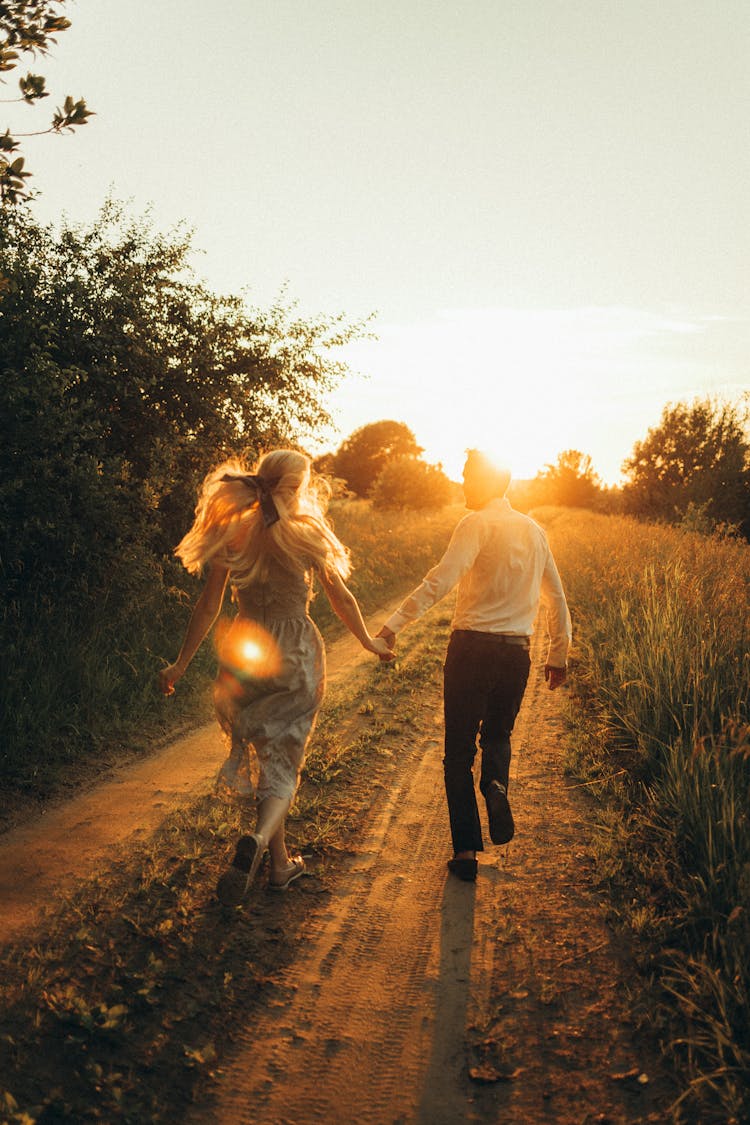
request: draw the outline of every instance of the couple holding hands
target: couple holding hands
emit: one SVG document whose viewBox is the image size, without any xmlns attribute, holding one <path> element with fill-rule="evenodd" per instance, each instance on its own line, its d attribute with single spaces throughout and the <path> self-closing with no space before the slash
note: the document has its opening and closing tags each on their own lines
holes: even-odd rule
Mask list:
<svg viewBox="0 0 750 1125">
<path fill-rule="evenodd" d="M 249 752 L 254 751 L 259 769 L 256 830 L 238 840 L 233 858 L 218 882 L 217 895 L 224 905 L 239 905 L 249 890 L 267 849 L 270 857 L 269 887 L 282 890 L 304 872 L 304 861 L 286 850 L 285 821 L 298 785 L 306 747 L 325 693 L 325 657 L 322 639 L 308 613 L 313 580 L 317 577 L 335 612 L 365 649 L 387 661 L 393 658 L 397 635 L 457 585 L 457 598 L 444 669 L 445 785 L 453 853 L 447 868 L 460 879 L 474 881 L 483 840 L 472 772 L 478 744 L 481 751 L 480 790 L 485 800 L 491 842 L 504 845 L 513 837 L 514 825 L 508 795 L 512 731 L 528 679 L 530 638 L 540 601 L 545 610 L 549 643 L 544 675 L 551 690 L 564 683 L 571 622 L 560 578 L 543 530 L 532 519 L 514 510 L 504 496 L 511 476 L 479 451 L 469 450 L 462 478 L 468 513 L 457 525 L 444 555 L 374 637 L 368 632 L 357 602 L 345 583 L 349 573 L 348 552 L 324 517 L 328 488 L 313 473 L 308 456 L 284 448 L 265 454 L 250 474 L 237 462 L 224 462 L 204 480 L 193 525 L 175 551 L 190 573 L 208 572 L 177 659 L 159 673 L 159 687 L 168 696 L 219 615 L 228 583 L 239 612 L 222 641 L 215 699 L 218 720 L 231 745 L 219 777 L 224 786 L 241 795 L 253 795 Z"/>
</svg>

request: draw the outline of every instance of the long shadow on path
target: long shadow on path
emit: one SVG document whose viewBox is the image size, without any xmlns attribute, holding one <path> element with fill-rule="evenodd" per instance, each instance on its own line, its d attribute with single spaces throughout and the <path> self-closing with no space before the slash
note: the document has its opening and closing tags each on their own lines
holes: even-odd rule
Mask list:
<svg viewBox="0 0 750 1125">
<path fill-rule="evenodd" d="M 440 953 L 431 1055 L 418 1108 L 418 1120 L 425 1125 L 452 1125 L 465 1119 L 466 1099 L 464 1093 L 466 1060 L 464 1035 L 469 1010 L 476 885 L 447 876 L 440 911 Z"/>
</svg>

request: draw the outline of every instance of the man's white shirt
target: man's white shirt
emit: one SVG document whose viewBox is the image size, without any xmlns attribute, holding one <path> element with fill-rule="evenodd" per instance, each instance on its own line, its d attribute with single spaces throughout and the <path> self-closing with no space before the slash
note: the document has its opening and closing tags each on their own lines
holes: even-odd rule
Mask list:
<svg viewBox="0 0 750 1125">
<path fill-rule="evenodd" d="M 459 522 L 443 557 L 386 623 L 386 627 L 396 634 L 458 585 L 452 628 L 531 637 L 539 603 L 545 608 L 549 642 L 547 664 L 565 668 L 572 630 L 570 617 L 559 574 L 543 529 L 529 517 L 514 510 L 507 499 L 495 498 L 481 509 L 470 513 Z"/>
</svg>

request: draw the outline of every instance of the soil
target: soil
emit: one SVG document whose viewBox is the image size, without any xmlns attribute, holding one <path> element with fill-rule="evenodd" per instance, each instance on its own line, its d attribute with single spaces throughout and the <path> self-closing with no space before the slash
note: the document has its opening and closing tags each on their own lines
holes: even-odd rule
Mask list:
<svg viewBox="0 0 750 1125">
<path fill-rule="evenodd" d="M 675 1095 L 654 1043 L 644 1034 L 630 954 L 609 929 L 588 846 L 595 809 L 584 788 L 563 774 L 564 691 L 549 692 L 544 684 L 538 641 L 529 683 L 515 733 L 510 794 L 517 826 L 513 843 L 481 853 L 477 884 L 462 883 L 446 871 L 449 843 L 442 779 L 442 719 L 438 692 L 426 693 L 426 720 L 417 726 L 409 751 L 375 795 L 347 856 L 342 854 L 335 877 L 316 878 L 315 859 L 308 861 L 309 872 L 283 894 L 283 918 L 303 934 L 295 955 L 268 980 L 262 1005 L 231 1029 L 231 1050 L 224 1052 L 203 1097 L 188 1114 L 190 1124 L 311 1125 L 318 1122 L 366 1125 L 456 1125 L 463 1122 L 628 1123 L 669 1120 L 668 1107 Z M 10 832 L 0 842 L 0 941 L 32 938 L 43 924 L 43 914 L 80 878 L 94 873 L 108 854 L 150 834 L 170 810 L 209 790 L 224 750 L 212 723 L 148 760 L 123 769 L 97 787 Z M 329 683 L 348 680 L 365 654 L 348 636 L 328 646 Z"/>
</svg>

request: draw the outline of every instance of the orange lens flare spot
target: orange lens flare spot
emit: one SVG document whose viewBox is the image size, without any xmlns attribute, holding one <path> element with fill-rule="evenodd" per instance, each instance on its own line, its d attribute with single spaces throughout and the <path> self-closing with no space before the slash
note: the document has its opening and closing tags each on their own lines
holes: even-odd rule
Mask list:
<svg viewBox="0 0 750 1125">
<path fill-rule="evenodd" d="M 256 640 L 246 640 L 239 645 L 242 658 L 249 663 L 257 662 L 262 659 L 263 652 L 263 648 Z"/>
<path fill-rule="evenodd" d="M 266 679 L 278 675 L 282 666 L 281 652 L 273 637 L 258 623 L 237 618 L 231 623 L 223 623 L 217 628 L 216 647 L 221 665 L 239 679 Z"/>
</svg>

